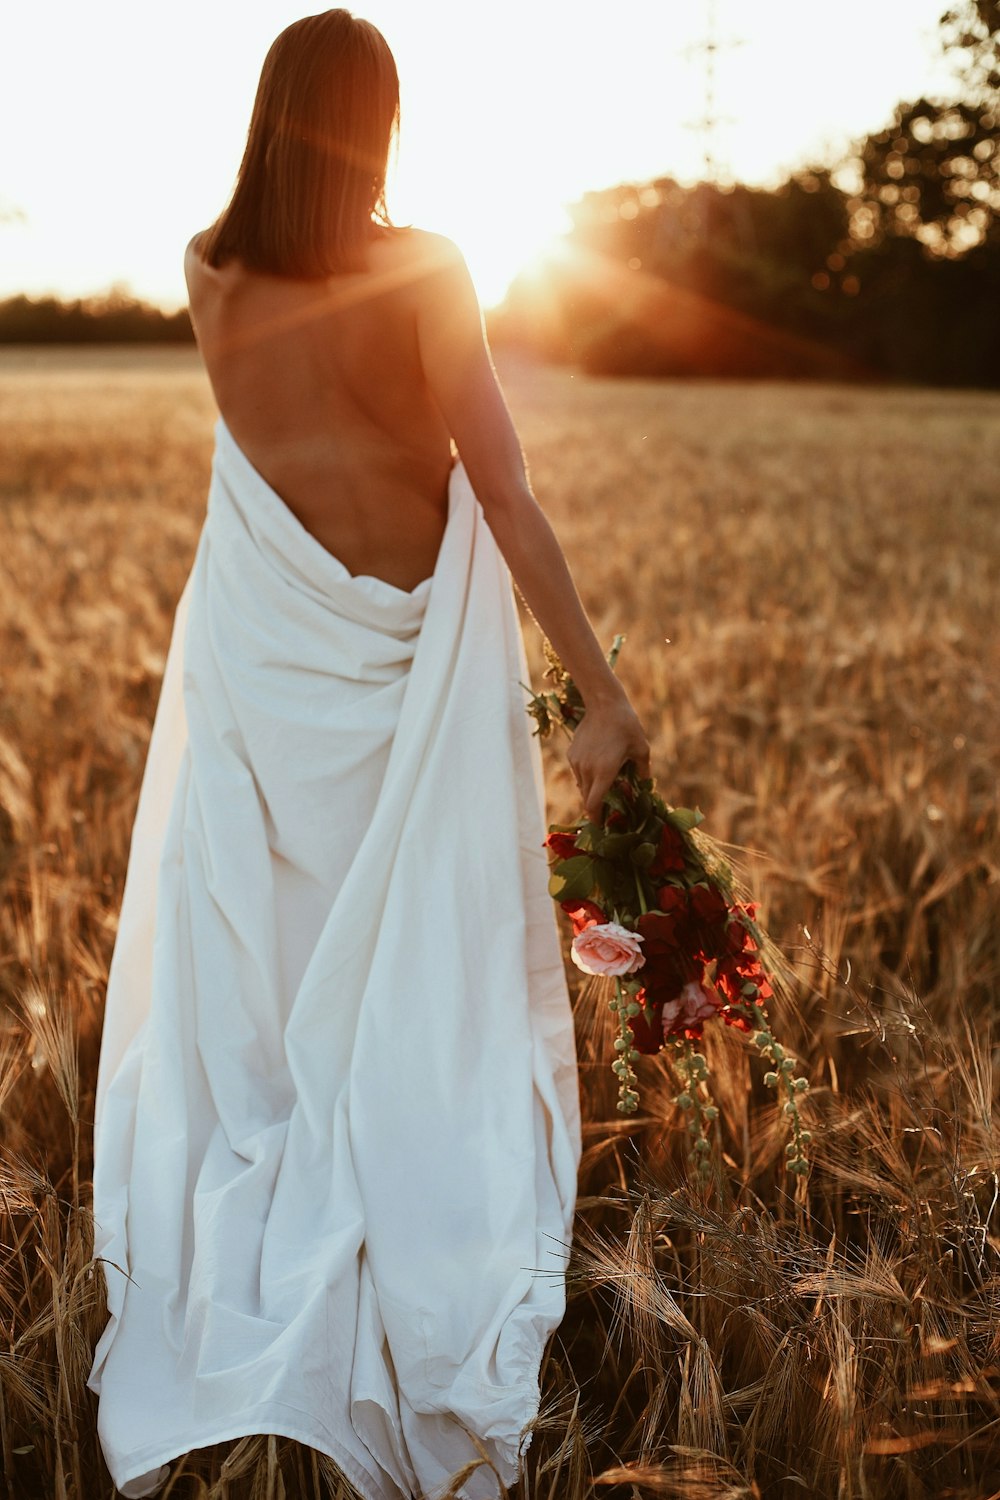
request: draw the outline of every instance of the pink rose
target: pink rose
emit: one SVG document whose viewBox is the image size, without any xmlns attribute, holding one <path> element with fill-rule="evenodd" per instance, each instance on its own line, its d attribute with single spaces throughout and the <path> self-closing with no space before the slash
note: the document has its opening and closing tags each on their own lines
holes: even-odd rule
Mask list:
<svg viewBox="0 0 1000 1500">
<path fill-rule="evenodd" d="M 717 1014 L 720 1008 L 720 1000 L 706 984 L 698 981 L 690 981 L 683 986 L 678 998 L 664 1002 L 662 1014 L 662 1024 L 665 1038 L 691 1030 L 701 1032 L 703 1021 Z"/>
<path fill-rule="evenodd" d="M 640 950 L 643 937 L 613 921 L 586 927 L 574 937 L 571 948 L 571 958 L 580 969 L 589 974 L 615 976 L 630 974 L 644 965 L 645 959 Z"/>
</svg>

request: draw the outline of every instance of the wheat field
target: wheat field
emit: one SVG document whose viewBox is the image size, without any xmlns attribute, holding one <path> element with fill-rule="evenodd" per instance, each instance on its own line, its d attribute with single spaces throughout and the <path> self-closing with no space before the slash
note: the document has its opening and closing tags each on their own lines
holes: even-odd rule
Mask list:
<svg viewBox="0 0 1000 1500">
<path fill-rule="evenodd" d="M 500 368 L 539 498 L 554 522 L 601 640 L 627 633 L 619 668 L 652 737 L 654 772 L 668 801 L 701 807 L 714 837 L 739 845 L 764 919 L 795 971 L 794 997 L 774 1006 L 774 1024 L 810 1078 L 811 1175 L 797 1180 L 784 1171 L 784 1130 L 758 1061 L 732 1032 L 705 1037 L 719 1106 L 719 1175 L 707 1189 L 688 1174 L 683 1119 L 661 1057 L 639 1059 L 640 1114 L 616 1115 L 608 1008 L 571 965 L 586 1130 L 567 1313 L 542 1366 L 542 1403 L 515 1500 L 818 1496 L 825 1500 L 1000 1496 L 1000 1125 L 994 1076 L 1000 1008 L 1000 394 L 771 383 L 602 381 L 505 360 Z M 95 1399 L 83 1385 L 104 1316 L 100 1268 L 90 1263 L 90 1134 L 103 997 L 138 790 L 172 618 L 205 510 L 214 407 L 192 351 L 0 353 L 0 1343 L 0 1498 L 90 1500 L 114 1495 L 96 1440 Z M 175 1468 L 168 1494 L 214 1500 L 354 1500 L 332 1464 L 309 1450 L 263 1435 L 191 1454 Z M 561 747 L 544 747 L 552 819 L 577 815 Z M 542 668 L 537 631 L 525 624 L 535 684 Z"/>
</svg>

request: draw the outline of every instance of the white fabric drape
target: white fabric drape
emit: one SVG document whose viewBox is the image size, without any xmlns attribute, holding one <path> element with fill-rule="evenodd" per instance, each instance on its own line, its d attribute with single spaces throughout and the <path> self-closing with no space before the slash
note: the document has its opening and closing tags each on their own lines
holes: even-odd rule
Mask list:
<svg viewBox="0 0 1000 1500">
<path fill-rule="evenodd" d="M 177 613 L 139 801 L 107 997 L 94 1126 L 95 1255 L 104 1258 L 109 1314 L 87 1383 L 99 1395 L 98 1434 L 114 1480 L 129 1496 L 156 1493 L 172 1457 L 223 1439 L 256 1432 L 290 1436 L 329 1454 L 367 1500 L 435 1495 L 482 1442 L 506 1485 L 516 1477 L 519 1433 L 538 1408 L 538 1370 L 546 1339 L 562 1318 L 580 1149 L 579 1095 L 572 1022 L 546 874 L 541 760 L 525 712 L 526 662 L 508 573 L 460 462 L 451 471 L 448 521 L 433 575 L 410 592 L 348 571 L 301 524 L 249 462 L 220 418 L 205 525 Z M 498 1495 L 497 1479 L 484 1466 L 464 1486 L 470 1500 Z"/>
</svg>

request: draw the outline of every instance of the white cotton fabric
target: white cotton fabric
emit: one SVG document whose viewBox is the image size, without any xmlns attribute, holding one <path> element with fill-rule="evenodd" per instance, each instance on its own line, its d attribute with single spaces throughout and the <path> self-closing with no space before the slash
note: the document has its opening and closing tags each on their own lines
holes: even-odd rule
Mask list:
<svg viewBox="0 0 1000 1500">
<path fill-rule="evenodd" d="M 525 711 L 527 671 L 509 575 L 460 461 L 451 469 L 448 521 L 433 575 L 408 592 L 370 576 L 354 576 L 306 530 L 250 463 L 220 418 L 205 525 L 177 613 L 141 791 L 108 989 L 95 1112 L 95 1249 L 107 1277 L 109 1315 L 87 1383 L 99 1395 L 98 1432 L 113 1479 L 127 1496 L 152 1495 L 168 1476 L 167 1461 L 194 1448 L 252 1432 L 290 1436 L 328 1454 L 367 1500 L 436 1495 L 482 1443 L 496 1471 L 481 1466 L 459 1493 L 485 1500 L 516 1479 L 521 1429 L 538 1412 L 540 1356 L 562 1316 L 580 1150 L 579 1094 L 572 1021 L 546 873 L 541 762 Z"/>
</svg>

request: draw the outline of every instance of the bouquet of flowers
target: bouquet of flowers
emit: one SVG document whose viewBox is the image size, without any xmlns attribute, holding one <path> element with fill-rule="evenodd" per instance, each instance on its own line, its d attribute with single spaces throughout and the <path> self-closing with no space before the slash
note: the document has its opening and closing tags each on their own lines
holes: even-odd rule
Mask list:
<svg viewBox="0 0 1000 1500">
<path fill-rule="evenodd" d="M 549 892 L 569 917 L 573 928 L 572 961 L 585 973 L 614 981 L 609 1004 L 619 1023 L 612 1068 L 619 1080 L 618 1111 L 634 1113 L 639 1101 L 634 1063 L 639 1055 L 663 1051 L 681 1086 L 674 1102 L 687 1114 L 694 1159 L 703 1175 L 710 1174 L 708 1129 L 719 1113 L 708 1092 L 708 1063 L 697 1047 L 706 1021 L 718 1020 L 743 1032 L 771 1065 L 763 1082 L 780 1093 L 791 1128 L 785 1162 L 792 1173 L 806 1174 L 809 1133 L 803 1126 L 798 1103 L 809 1087 L 771 1030 L 766 1008 L 782 959 L 756 919 L 756 904 L 741 898 L 732 870 L 712 840 L 698 830 L 701 811 L 668 806 L 656 792 L 654 780 L 639 778 L 632 762 L 626 762 L 605 798 L 603 820 L 551 826 L 545 843 L 551 854 Z M 554 687 L 531 695 L 528 709 L 543 739 L 557 727 L 571 736 L 586 711 L 577 687 L 546 640 L 547 675 Z M 618 635 L 607 658 L 613 668 L 625 637 Z"/>
</svg>

